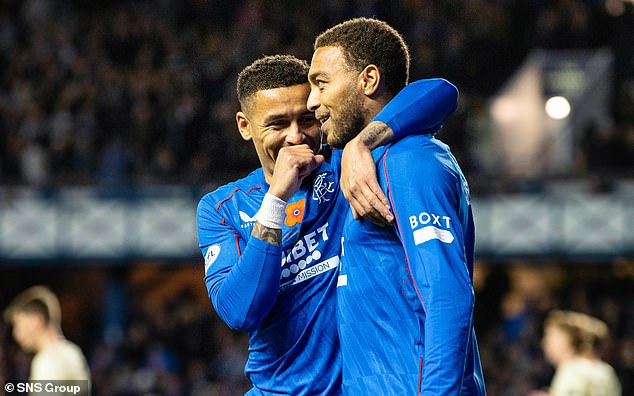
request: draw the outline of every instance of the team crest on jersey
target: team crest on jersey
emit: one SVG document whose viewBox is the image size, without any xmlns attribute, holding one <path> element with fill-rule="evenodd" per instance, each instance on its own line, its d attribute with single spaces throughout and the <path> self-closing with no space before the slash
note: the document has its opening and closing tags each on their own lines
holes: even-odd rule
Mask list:
<svg viewBox="0 0 634 396">
<path fill-rule="evenodd" d="M 322 172 L 316 176 L 313 186 L 313 190 L 312 199 L 318 201 L 320 205 L 323 202 L 327 202 L 331 200 L 332 194 L 335 190 L 333 187 L 334 182 L 326 179 L 328 172 Z"/>
<path fill-rule="evenodd" d="M 285 223 L 286 227 L 292 227 L 298 224 L 302 223 L 304 213 L 305 205 L 305 199 L 298 200 L 300 201 L 287 204 L 285 211 L 286 212 Z"/>
</svg>

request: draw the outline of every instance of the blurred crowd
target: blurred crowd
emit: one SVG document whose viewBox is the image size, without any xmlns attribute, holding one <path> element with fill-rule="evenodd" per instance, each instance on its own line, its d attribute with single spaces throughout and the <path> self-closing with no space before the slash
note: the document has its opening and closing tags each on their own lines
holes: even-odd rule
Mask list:
<svg viewBox="0 0 634 396">
<path fill-rule="evenodd" d="M 198 265 L 164 266 L 136 264 L 123 276 L 118 276 L 126 298 L 121 300 L 106 291 L 108 286 L 99 282 L 100 275 L 89 269 L 66 271 L 58 269 L 39 269 L 29 280 L 45 280 L 61 293 L 65 335 L 83 348 L 91 370 L 94 395 L 236 396 L 244 393 L 250 387 L 243 373 L 248 345 L 246 335 L 232 331 L 218 318 L 206 296 Z M 610 336 L 599 351 L 601 357 L 614 367 L 622 385 L 624 396 L 634 393 L 634 295 L 631 286 L 634 275 L 632 264 L 587 263 L 562 265 L 556 262 L 527 263 L 518 261 L 501 263 L 478 262 L 475 276 L 476 304 L 475 320 L 488 394 L 492 396 L 527 396 L 529 392 L 547 388 L 555 370 L 546 360 L 541 345 L 544 319 L 552 309 L 570 309 L 599 317 L 608 324 Z M 7 327 L 0 324 L 0 379 L 26 379 L 31 356 L 22 352 L 12 340 Z M 121 315 L 118 332 L 111 329 L 114 322 L 107 312 L 112 308 Z M 2 292 L 0 306 L 12 295 Z M 99 306 L 99 294 L 107 295 L 101 298 L 107 306 Z M 103 280 L 112 279 L 112 274 L 103 273 Z"/>
<path fill-rule="evenodd" d="M 93 349 L 90 361 L 95 396 L 158 395 L 173 396 L 242 395 L 251 387 L 243 373 L 248 349 L 248 341 L 246 335 L 232 331 L 218 318 L 209 304 L 192 298 L 191 293 L 183 292 L 157 304 L 151 308 L 132 303 L 124 329 L 123 336 L 119 342 L 107 342 L 101 339 Z"/>
<path fill-rule="evenodd" d="M 545 319 L 552 310 L 560 309 L 578 311 L 600 318 L 606 322 L 609 328 L 609 339 L 598 347 L 598 355 L 614 367 L 622 386 L 623 395 L 631 394 L 634 390 L 634 297 L 630 289 L 634 277 L 631 264 L 610 264 L 604 263 L 597 265 L 569 263 L 565 265 L 543 262 L 530 264 L 517 261 L 498 266 L 481 267 L 482 283 L 476 292 L 476 332 L 479 342 L 488 395 L 523 396 L 535 391 L 547 390 L 554 374 L 554 368 L 544 356 L 543 337 Z"/>
<path fill-rule="evenodd" d="M 0 294 L 0 309 L 4 309 L 15 293 L 34 283 L 45 284 L 58 294 L 62 312 L 62 326 L 66 337 L 81 347 L 87 359 L 91 374 L 93 396 L 139 396 L 144 395 L 187 396 L 204 396 L 243 395 L 250 387 L 243 373 L 248 345 L 245 334 L 231 331 L 216 315 L 206 295 L 198 264 L 184 263 L 180 266 L 162 266 L 157 263 L 134 262 L 123 268 L 93 267 L 87 264 L 78 268 L 23 268 L 2 271 L 2 277 L 21 276 L 14 284 L 4 284 Z M 12 336 L 12 325 L 0 321 L 0 381 L 23 381 L 29 378 L 29 368 L 33 354 L 22 350 Z"/>
<path fill-rule="evenodd" d="M 204 184 L 233 178 L 258 165 L 251 146 L 240 139 L 235 126 L 235 77 L 242 67 L 264 54 L 288 53 L 310 60 L 314 35 L 328 27 L 353 16 L 374 16 L 388 21 L 404 34 L 412 53 L 412 78 L 445 77 L 461 89 L 461 105 L 440 136 L 453 147 L 467 174 L 477 178 L 478 164 L 469 141 L 481 131 L 487 100 L 502 85 L 533 48 L 610 48 L 615 57 L 614 92 L 611 108 L 614 124 L 606 131 L 590 131 L 580 143 L 581 158 L 577 175 L 584 175 L 597 166 L 619 173 L 632 169 L 631 150 L 634 139 L 634 4 L 628 0 L 455 0 L 439 2 L 420 0 L 372 0 L 301 2 L 286 0 L 162 0 L 152 1 L 130 0 L 0 0 L 0 179 L 2 183 L 38 186 L 75 184 L 138 185 L 161 183 Z"/>
</svg>

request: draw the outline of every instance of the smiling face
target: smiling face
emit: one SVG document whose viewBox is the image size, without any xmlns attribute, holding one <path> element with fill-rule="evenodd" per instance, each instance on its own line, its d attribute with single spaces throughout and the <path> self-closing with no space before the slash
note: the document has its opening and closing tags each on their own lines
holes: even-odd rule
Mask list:
<svg viewBox="0 0 634 396">
<path fill-rule="evenodd" d="M 309 80 L 311 89 L 308 101 L 308 108 L 315 112 L 315 116 L 322 124 L 322 130 L 327 136 L 328 144 L 334 147 L 341 148 L 361 131 L 371 118 L 372 114 L 365 104 L 366 97 L 363 92 L 360 79 L 360 73 L 352 69 L 346 64 L 343 51 L 340 47 L 334 46 L 318 47 L 313 56 L 309 73 Z"/>
<path fill-rule="evenodd" d="M 286 87 L 269 89 L 257 91 L 249 100 L 249 104 L 245 111 L 236 113 L 236 121 L 241 134 L 244 140 L 252 140 L 258 156 L 264 170 L 266 180 L 270 181 L 279 151 L 282 147 L 301 144 L 308 144 L 315 153 L 319 152 L 321 135 L 319 123 L 312 112 L 307 109 L 306 104 L 310 89 L 307 83 Z"/>
</svg>

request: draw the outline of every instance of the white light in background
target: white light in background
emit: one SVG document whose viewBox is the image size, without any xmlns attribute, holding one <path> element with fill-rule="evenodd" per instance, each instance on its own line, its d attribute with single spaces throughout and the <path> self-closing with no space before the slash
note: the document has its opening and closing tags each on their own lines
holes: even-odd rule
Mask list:
<svg viewBox="0 0 634 396">
<path fill-rule="evenodd" d="M 569 116 L 571 109 L 570 103 L 565 97 L 559 96 L 555 96 L 550 98 L 546 101 L 545 108 L 547 115 L 551 118 L 556 120 L 560 120 L 564 119 Z"/>
<path fill-rule="evenodd" d="M 624 14 L 626 10 L 626 6 L 625 3 L 629 2 L 634 4 L 634 0 L 605 0 L 605 6 L 607 14 L 612 17 L 618 17 Z"/>
</svg>

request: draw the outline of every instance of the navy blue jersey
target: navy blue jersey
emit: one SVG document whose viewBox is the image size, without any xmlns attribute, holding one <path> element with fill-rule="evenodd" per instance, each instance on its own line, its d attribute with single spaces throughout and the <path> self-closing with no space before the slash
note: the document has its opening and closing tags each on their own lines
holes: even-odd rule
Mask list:
<svg viewBox="0 0 634 396">
<path fill-rule="evenodd" d="M 367 221 L 356 221 L 349 215 L 344 228 L 342 260 L 337 292 L 338 304 L 337 315 L 343 359 L 343 379 L 344 393 L 352 395 L 378 394 L 383 395 L 484 395 L 485 391 L 473 323 L 474 294 L 472 284 L 474 253 L 474 226 L 467 183 L 449 148 L 430 134 L 406 137 L 390 145 L 373 151 L 380 183 L 395 216 L 395 227 L 378 227 Z"/>
<path fill-rule="evenodd" d="M 336 327 L 335 304 L 336 281 L 340 250 L 340 237 L 345 214 L 349 209 L 344 199 L 336 200 L 340 188 L 329 163 L 325 163 L 303 184 L 301 189 L 288 201 L 283 229 L 283 243 L 281 247 L 250 237 L 255 215 L 269 186 L 265 181 L 262 169 L 256 170 L 243 179 L 230 183 L 203 197 L 198 207 L 199 242 L 205 259 L 205 281 L 210 298 L 219 315 L 232 329 L 249 332 L 249 357 L 244 372 L 254 386 L 249 394 L 273 394 L 303 395 L 314 394 L 335 395 L 340 393 L 341 361 Z"/>
</svg>

